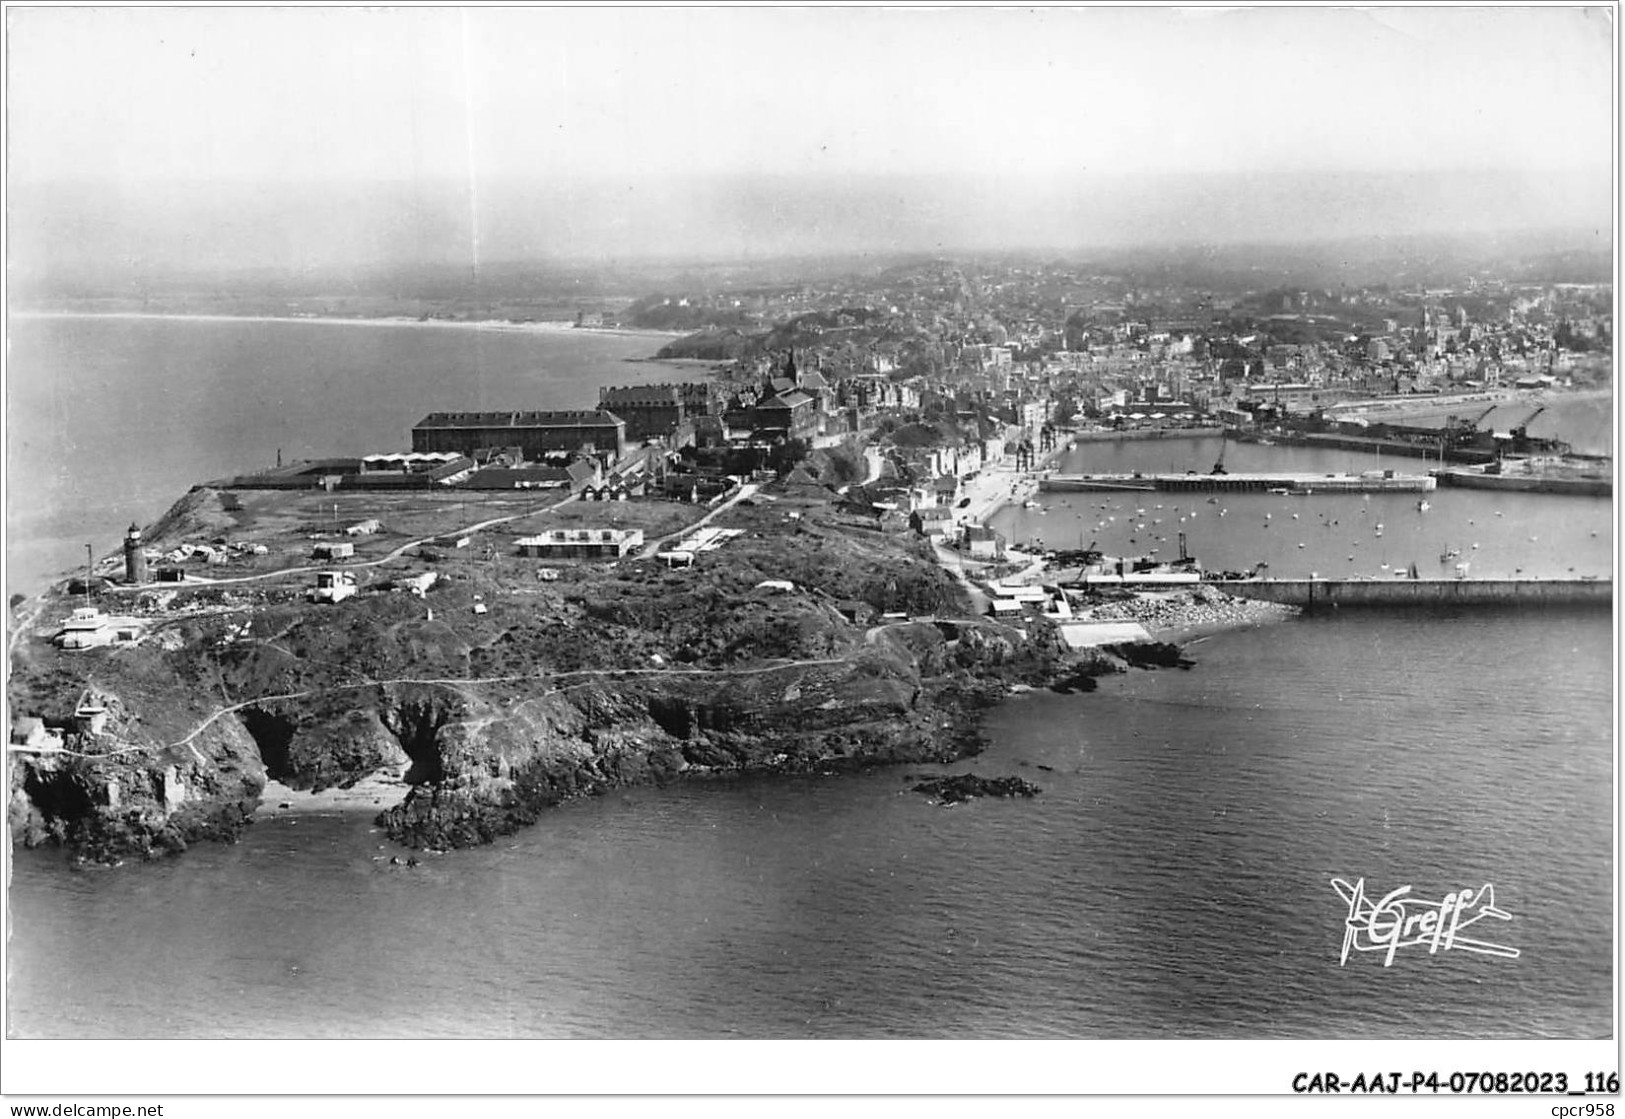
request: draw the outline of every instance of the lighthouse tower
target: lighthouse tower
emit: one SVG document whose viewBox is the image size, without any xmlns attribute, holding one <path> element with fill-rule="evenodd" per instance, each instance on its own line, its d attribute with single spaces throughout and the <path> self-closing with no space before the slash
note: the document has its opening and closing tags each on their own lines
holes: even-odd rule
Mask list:
<svg viewBox="0 0 1625 1119">
<path fill-rule="evenodd" d="M 126 582 L 133 584 L 144 584 L 147 580 L 146 558 L 142 546 L 141 534 L 138 526 L 133 523 L 129 526 L 124 544 Z"/>
</svg>

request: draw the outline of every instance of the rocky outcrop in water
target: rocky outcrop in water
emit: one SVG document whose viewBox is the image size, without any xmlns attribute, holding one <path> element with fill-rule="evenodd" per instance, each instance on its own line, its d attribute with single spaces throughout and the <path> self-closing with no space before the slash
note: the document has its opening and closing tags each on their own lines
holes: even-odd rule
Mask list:
<svg viewBox="0 0 1625 1119">
<path fill-rule="evenodd" d="M 1195 662 L 1185 657 L 1181 648 L 1178 644 L 1159 642 L 1134 642 L 1105 646 L 1108 652 L 1123 659 L 1127 664 L 1142 668 L 1175 667 L 1186 669 L 1193 667 Z"/>
<path fill-rule="evenodd" d="M 1021 797 L 1030 799 L 1042 791 L 1039 787 L 1016 777 L 986 778 L 971 774 L 961 774 L 931 779 L 914 785 L 912 790 L 934 797 L 943 805 L 953 805 L 979 797 Z"/>
</svg>

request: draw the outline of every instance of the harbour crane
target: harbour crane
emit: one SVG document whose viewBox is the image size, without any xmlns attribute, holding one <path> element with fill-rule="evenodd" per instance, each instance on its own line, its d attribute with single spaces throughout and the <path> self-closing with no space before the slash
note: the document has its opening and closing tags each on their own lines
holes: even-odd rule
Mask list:
<svg viewBox="0 0 1625 1119">
<path fill-rule="evenodd" d="M 1081 549 L 1079 557 L 1080 565 L 1075 581 L 1082 582 L 1089 566 L 1103 562 L 1104 554 L 1097 549 L 1098 539 L 1090 542 L 1087 548 Z"/>
<path fill-rule="evenodd" d="M 1511 430 L 1513 453 L 1526 454 L 1531 448 L 1531 440 L 1528 433 L 1528 428 L 1539 415 L 1546 411 L 1548 406 L 1542 403 L 1518 426 Z M 1566 454 L 1567 445 L 1555 439 L 1554 440 L 1540 440 L 1544 444 L 1549 444 L 1550 448 Z"/>
<path fill-rule="evenodd" d="M 1221 437 L 1221 449 L 1217 459 L 1210 473 L 1213 475 L 1223 475 L 1227 473 L 1224 464 L 1225 455 L 1228 446 L 1227 437 L 1223 435 Z"/>
<path fill-rule="evenodd" d="M 1479 425 L 1501 405 L 1494 403 L 1472 419 L 1464 419 L 1452 416 L 1447 418 L 1446 425 L 1449 441 L 1453 446 L 1474 443 L 1480 434 Z"/>
<path fill-rule="evenodd" d="M 1532 423 L 1534 419 L 1547 410 L 1547 405 L 1542 402 L 1525 420 L 1519 427 L 1513 429 L 1514 433 L 1527 431 L 1528 426 Z"/>
</svg>

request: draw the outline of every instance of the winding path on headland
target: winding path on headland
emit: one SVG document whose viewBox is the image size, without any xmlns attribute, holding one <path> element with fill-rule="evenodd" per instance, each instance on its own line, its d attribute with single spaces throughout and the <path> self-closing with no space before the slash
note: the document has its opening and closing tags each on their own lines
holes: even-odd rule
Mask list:
<svg viewBox="0 0 1625 1119">
<path fill-rule="evenodd" d="M 369 679 L 253 698 L 218 707 L 199 722 L 181 739 L 169 744 L 125 746 L 94 754 L 81 753 L 58 747 L 10 746 L 11 751 L 84 757 L 104 757 L 118 754 L 187 747 L 202 761 L 192 742 L 222 716 L 261 704 L 308 698 L 312 695 L 377 687 L 411 685 L 444 687 L 454 689 L 497 683 L 516 683 L 547 679 L 557 685 L 539 694 L 555 694 L 593 679 L 639 676 L 692 677 L 722 676 L 743 677 L 804 668 L 836 666 L 848 663 L 847 657 L 789 660 L 754 667 L 705 669 L 635 668 L 583 669 L 560 673 L 542 672 L 488 677 L 414 678 Z"/>
<path fill-rule="evenodd" d="M 409 678 L 371 679 L 344 684 L 327 685 L 298 692 L 257 697 L 217 708 L 181 739 L 165 748 L 190 747 L 191 742 L 220 717 L 258 704 L 305 698 L 320 693 L 402 685 L 437 686 L 456 689 L 487 684 L 524 682 L 545 679 L 552 681 L 556 686 L 540 694 L 552 694 L 577 685 L 561 681 L 649 675 L 672 676 L 725 676 L 740 677 L 809 667 L 841 665 L 847 663 L 847 657 L 789 660 L 769 665 L 744 668 L 699 669 L 643 668 L 584 669 L 561 673 L 541 672 L 504 676 L 457 678 Z"/>
<path fill-rule="evenodd" d="M 732 507 L 742 500 L 757 493 L 759 489 L 757 485 L 747 483 L 740 486 L 734 494 L 698 520 L 683 528 L 665 535 L 646 545 L 638 554 L 638 558 L 652 558 L 669 542 L 683 539 Z"/>
</svg>

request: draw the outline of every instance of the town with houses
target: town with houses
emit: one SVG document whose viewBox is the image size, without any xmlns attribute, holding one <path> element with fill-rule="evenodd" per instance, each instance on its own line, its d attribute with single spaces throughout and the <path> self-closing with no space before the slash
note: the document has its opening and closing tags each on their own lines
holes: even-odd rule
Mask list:
<svg viewBox="0 0 1625 1119">
<path fill-rule="evenodd" d="M 577 314 L 576 329 L 690 329 L 657 355 L 684 379 L 603 387 L 595 408 L 431 413 L 410 426 L 410 449 L 293 463 L 215 483 L 228 490 L 309 490 L 357 495 L 449 488 L 470 495 L 543 490 L 584 504 L 649 500 L 711 505 L 768 480 L 820 488 L 918 535 L 981 555 L 1002 555 L 1006 542 L 984 523 L 1000 504 L 1032 494 L 1015 484 L 978 494 L 970 484 L 992 467 L 1029 481 L 1078 440 L 1213 435 L 1391 451 L 1495 473 L 1509 454 L 1562 471 L 1569 447 L 1560 439 L 1475 423 L 1505 403 L 1533 399 L 1530 420 L 1553 394 L 1610 386 L 1612 285 L 1520 282 L 1479 276 L 1453 287 L 1214 290 L 1085 273 L 1064 265 L 931 262 L 874 275 L 770 289 L 659 295 Z M 623 557 L 644 546 L 642 530 L 592 526 L 533 534 L 514 546 L 530 558 Z M 143 579 L 182 581 L 190 564 L 223 565 L 266 553 L 264 544 L 199 542 L 143 554 Z M 1578 456 L 1591 484 L 1612 485 L 1607 456 Z M 345 560 L 350 544 L 318 544 L 313 558 Z M 366 517 L 349 534 L 376 532 L 379 520 Z"/>
<path fill-rule="evenodd" d="M 1544 453 L 1554 465 L 1567 444 L 1528 431 L 1547 394 L 1609 386 L 1613 292 L 1608 284 L 1525 284 L 1479 277 L 1453 288 L 1276 289 L 1225 295 L 1175 285 L 1129 286 L 1118 278 L 1036 266 L 976 266 L 934 262 L 879 277 L 778 290 L 652 296 L 612 311 L 581 311 L 578 328 L 693 326 L 660 356 L 704 372 L 687 380 L 603 388 L 595 411 L 433 414 L 412 428 L 413 471 L 472 488 L 562 487 L 588 501 L 656 496 L 687 501 L 713 500 L 746 476 L 786 477 L 815 449 L 861 448 L 873 463 L 861 472 L 800 465 L 798 480 L 858 488 L 856 497 L 956 539 L 974 518 L 953 515 L 962 481 L 997 463 L 1028 471 L 1068 439 L 1226 432 L 1240 439 L 1318 440 L 1497 469 L 1504 455 Z M 1524 424 L 1507 431 L 1476 423 L 1500 403 L 1536 398 Z M 443 465 L 426 456 L 462 455 Z"/>
</svg>

